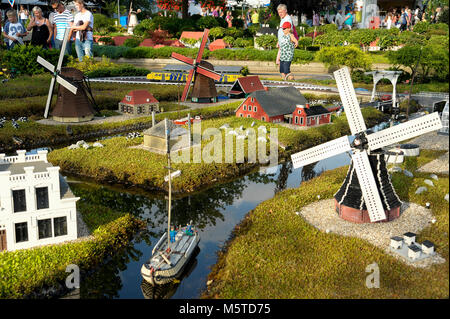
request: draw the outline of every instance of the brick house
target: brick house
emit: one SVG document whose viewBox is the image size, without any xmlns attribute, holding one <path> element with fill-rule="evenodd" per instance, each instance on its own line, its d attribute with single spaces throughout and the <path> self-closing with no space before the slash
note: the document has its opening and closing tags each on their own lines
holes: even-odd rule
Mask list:
<svg viewBox="0 0 450 319">
<path fill-rule="evenodd" d="M 247 76 L 245 77 L 241 77 L 236 80 L 232 86 L 228 94 L 230 98 L 239 98 L 246 97 L 250 94 L 257 91 L 262 91 L 266 90 L 266 89 L 261 82 L 258 76 Z"/>
<path fill-rule="evenodd" d="M 138 115 L 151 115 L 152 111 L 159 112 L 159 102 L 153 96 L 153 95 L 146 90 L 135 90 L 128 93 L 120 103 L 119 101 L 119 107 L 118 111 L 125 114 Z"/>
<path fill-rule="evenodd" d="M 65 241 L 77 239 L 77 230 L 76 203 L 79 198 L 74 196 L 65 180 L 59 173 L 59 167 L 55 167 L 47 161 L 47 151 L 39 151 L 35 154 L 27 155 L 25 150 L 17 150 L 17 156 L 6 156 L 0 153 L 0 251 L 10 251 L 44 245 L 60 243 Z"/>
<path fill-rule="evenodd" d="M 307 127 L 331 123 L 331 112 L 321 106 L 310 106 L 304 96 L 294 87 L 283 87 L 265 91 L 257 91 L 250 94 L 235 111 L 237 117 L 241 117 L 252 118 L 267 122 L 276 123 L 286 123 Z"/>
</svg>

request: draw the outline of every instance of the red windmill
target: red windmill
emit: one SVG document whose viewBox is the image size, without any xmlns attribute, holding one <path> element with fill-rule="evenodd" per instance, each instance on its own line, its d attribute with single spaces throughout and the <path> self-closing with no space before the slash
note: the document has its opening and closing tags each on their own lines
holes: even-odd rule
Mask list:
<svg viewBox="0 0 450 319">
<path fill-rule="evenodd" d="M 205 29 L 200 47 L 196 59 L 194 60 L 174 52 L 172 54 L 172 58 L 192 66 L 192 68 L 189 72 L 186 85 L 183 92 L 181 99 L 182 102 L 186 101 L 192 79 L 194 78 L 194 85 L 191 98 L 193 102 L 197 102 L 201 103 L 208 102 L 217 102 L 217 92 L 214 80 L 220 81 L 221 77 L 219 73 L 214 72 L 214 68 L 212 64 L 203 60 L 202 57 L 208 39 L 209 29 Z"/>
</svg>

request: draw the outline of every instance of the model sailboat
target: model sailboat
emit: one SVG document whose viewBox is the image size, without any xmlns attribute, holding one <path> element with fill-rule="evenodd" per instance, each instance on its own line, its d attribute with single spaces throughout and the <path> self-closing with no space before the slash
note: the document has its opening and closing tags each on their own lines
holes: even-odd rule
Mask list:
<svg viewBox="0 0 450 319">
<path fill-rule="evenodd" d="M 163 235 L 155 246 L 152 251 L 152 255 L 149 261 L 143 264 L 141 268 L 141 274 L 148 283 L 161 285 L 172 281 L 182 274 L 184 268 L 192 256 L 195 249 L 198 245 L 200 239 L 197 230 L 192 226 L 192 221 L 184 227 L 180 227 L 176 230 L 171 224 L 171 173 L 170 148 L 169 144 L 170 138 L 170 132 L 167 119 L 165 119 L 166 143 L 167 143 L 168 169 L 169 174 L 168 181 L 169 190 L 168 201 L 168 220 L 167 231 Z"/>
</svg>

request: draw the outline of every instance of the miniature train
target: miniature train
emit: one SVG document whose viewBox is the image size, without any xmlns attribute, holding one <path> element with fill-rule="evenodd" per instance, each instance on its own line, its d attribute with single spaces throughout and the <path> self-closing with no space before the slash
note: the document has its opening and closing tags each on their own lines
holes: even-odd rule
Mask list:
<svg viewBox="0 0 450 319">
<path fill-rule="evenodd" d="M 188 72 L 160 71 L 153 71 L 147 75 L 147 79 L 152 81 L 163 82 L 180 82 L 185 83 L 187 80 Z M 219 81 L 216 81 L 216 83 L 225 84 L 231 84 L 235 82 L 239 78 L 243 76 L 239 73 L 233 74 L 222 73 Z"/>
</svg>

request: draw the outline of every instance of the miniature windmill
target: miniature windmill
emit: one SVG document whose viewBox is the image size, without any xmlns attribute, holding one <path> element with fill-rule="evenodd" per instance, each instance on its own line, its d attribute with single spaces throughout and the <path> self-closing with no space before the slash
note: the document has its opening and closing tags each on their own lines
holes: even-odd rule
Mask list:
<svg viewBox="0 0 450 319">
<path fill-rule="evenodd" d="M 82 81 L 84 80 L 84 76 L 82 72 L 74 68 L 62 68 L 62 65 L 66 48 L 71 30 L 67 29 L 66 30 L 58 62 L 56 67 L 41 57 L 37 56 L 37 62 L 46 68 L 52 73 L 52 77 L 45 109 L 44 117 L 47 118 L 53 95 L 56 82 L 60 84 L 57 97 L 57 102 L 52 114 L 54 120 L 62 122 L 78 122 L 92 120 L 94 113 L 94 111 L 82 85 Z"/>
<path fill-rule="evenodd" d="M 340 217 L 346 220 L 358 223 L 389 221 L 399 217 L 401 203 L 391 183 L 386 167 L 384 155 L 381 151 L 383 147 L 433 131 L 440 129 L 442 125 L 437 112 L 375 133 L 367 129 L 360 109 L 348 69 L 344 68 L 334 73 L 338 88 L 351 131 L 355 138 L 351 145 L 347 136 L 337 139 L 296 154 L 292 155 L 293 167 L 298 168 L 345 152 L 352 151 L 352 162 L 346 178 L 340 189 L 335 195 L 335 207 Z"/>
<path fill-rule="evenodd" d="M 214 66 L 208 62 L 202 60 L 202 56 L 208 39 L 209 29 L 205 29 L 197 56 L 195 60 L 192 59 L 179 54 L 175 52 L 172 53 L 172 58 L 192 66 L 192 68 L 189 72 L 186 85 L 183 92 L 181 99 L 182 102 L 186 101 L 192 79 L 195 77 L 192 95 L 191 97 L 193 102 L 217 102 L 217 92 L 214 80 L 220 81 L 221 77 L 221 74 L 214 72 Z"/>
</svg>

